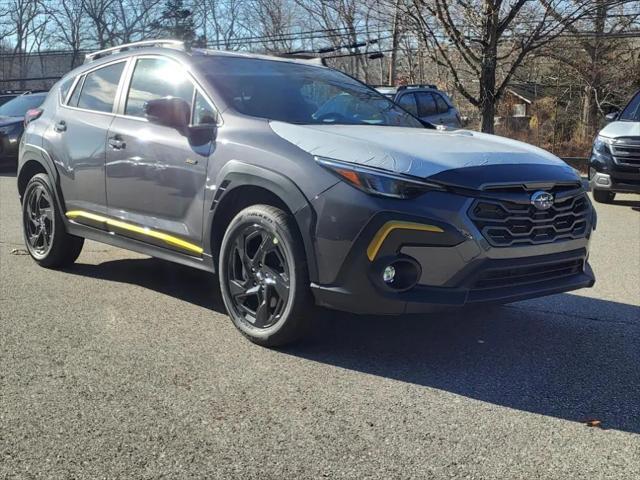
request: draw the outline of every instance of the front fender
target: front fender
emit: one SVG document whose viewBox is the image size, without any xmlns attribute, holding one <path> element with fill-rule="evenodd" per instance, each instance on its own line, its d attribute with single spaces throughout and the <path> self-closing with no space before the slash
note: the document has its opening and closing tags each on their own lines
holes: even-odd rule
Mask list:
<svg viewBox="0 0 640 480">
<path fill-rule="evenodd" d="M 316 221 L 315 213 L 306 197 L 293 181 L 287 177 L 277 172 L 265 168 L 235 160 L 226 163 L 215 178 L 216 190 L 208 212 L 205 234 L 205 245 L 211 245 L 213 228 L 218 211 L 217 207 L 221 204 L 224 197 L 238 187 L 249 185 L 262 188 L 277 196 L 287 207 L 293 215 L 301 234 L 307 259 L 310 279 L 313 283 L 317 277 L 317 268 L 313 236 Z"/>
</svg>

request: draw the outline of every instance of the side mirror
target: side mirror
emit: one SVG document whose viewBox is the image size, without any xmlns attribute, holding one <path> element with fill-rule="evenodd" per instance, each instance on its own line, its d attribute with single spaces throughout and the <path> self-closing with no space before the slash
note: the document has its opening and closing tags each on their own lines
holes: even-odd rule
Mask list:
<svg viewBox="0 0 640 480">
<path fill-rule="evenodd" d="M 165 97 L 158 99 L 150 100 L 144 104 L 144 108 L 146 117 L 150 122 L 165 126 L 174 128 L 185 134 L 189 126 L 190 116 L 190 106 L 186 101 L 180 98 L 172 97 Z"/>
<path fill-rule="evenodd" d="M 202 124 L 188 127 L 188 134 L 190 143 L 195 146 L 202 146 L 215 141 L 217 134 L 217 124 Z"/>
<path fill-rule="evenodd" d="M 619 111 L 612 111 L 605 116 L 606 121 L 608 122 L 612 122 L 617 120 L 619 115 Z"/>
</svg>

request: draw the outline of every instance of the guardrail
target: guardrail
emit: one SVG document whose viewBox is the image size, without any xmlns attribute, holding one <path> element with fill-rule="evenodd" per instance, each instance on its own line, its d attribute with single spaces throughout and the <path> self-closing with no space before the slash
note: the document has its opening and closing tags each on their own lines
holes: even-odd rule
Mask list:
<svg viewBox="0 0 640 480">
<path fill-rule="evenodd" d="M 588 163 L 589 159 L 582 157 L 559 157 L 568 164 L 582 173 L 586 173 L 588 168 Z"/>
</svg>

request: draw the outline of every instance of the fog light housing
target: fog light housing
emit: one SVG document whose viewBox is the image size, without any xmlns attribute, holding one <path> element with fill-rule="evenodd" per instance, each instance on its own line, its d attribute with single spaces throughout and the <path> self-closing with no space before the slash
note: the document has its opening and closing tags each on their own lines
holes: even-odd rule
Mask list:
<svg viewBox="0 0 640 480">
<path fill-rule="evenodd" d="M 395 279 L 396 271 L 395 267 L 393 265 L 389 265 L 384 268 L 383 275 L 383 281 L 387 284 L 393 283 Z"/>
<path fill-rule="evenodd" d="M 373 281 L 378 285 L 383 287 L 387 290 L 391 290 L 395 292 L 400 292 L 408 290 L 414 287 L 417 283 L 421 275 L 421 268 L 418 262 L 411 257 L 404 255 L 382 258 L 373 264 L 370 274 Z"/>
</svg>

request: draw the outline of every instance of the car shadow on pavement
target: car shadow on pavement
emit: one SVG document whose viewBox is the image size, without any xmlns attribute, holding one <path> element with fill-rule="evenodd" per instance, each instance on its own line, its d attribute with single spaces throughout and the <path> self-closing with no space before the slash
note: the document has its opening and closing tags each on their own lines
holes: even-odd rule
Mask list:
<svg viewBox="0 0 640 480">
<path fill-rule="evenodd" d="M 631 207 L 632 210 L 640 212 L 640 200 L 612 200 L 612 205 L 624 206 Z"/>
<path fill-rule="evenodd" d="M 9 167 L 0 167 L 0 177 L 13 178 L 11 177 L 15 178 L 17 174 L 15 168 Z"/>
<path fill-rule="evenodd" d="M 357 316 L 326 310 L 320 310 L 311 335 L 300 344 L 281 349 L 282 353 L 342 368 L 441 390 L 501 406 L 578 422 L 600 420 L 604 428 L 640 433 L 640 310 L 637 306 L 569 294 L 562 294 L 502 307 L 465 309 L 428 315 L 396 317 Z M 99 265 L 76 264 L 68 273 L 138 285 L 225 314 L 216 279 L 212 274 L 154 259 L 128 259 L 105 262 Z"/>
</svg>

